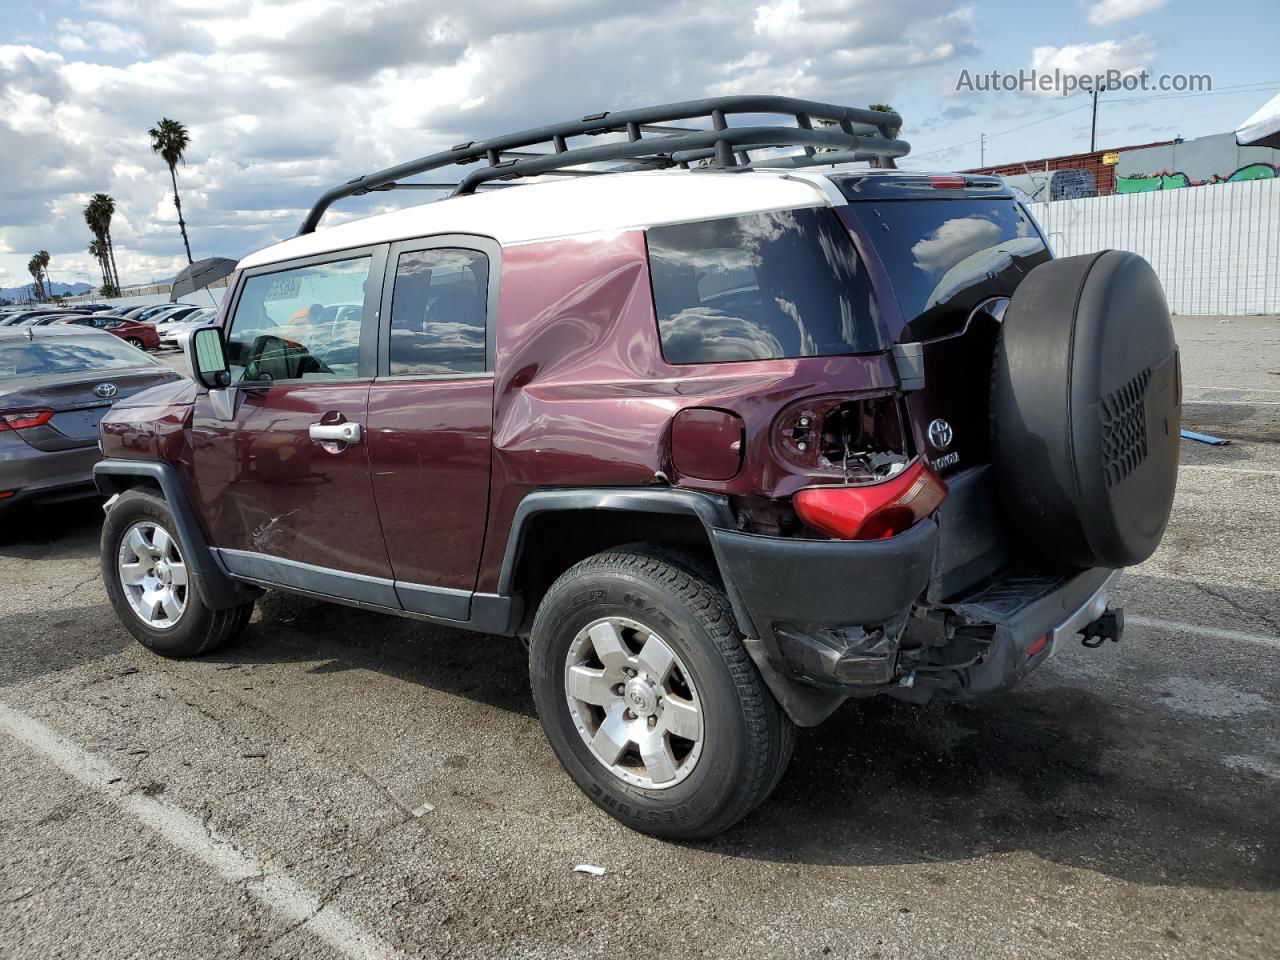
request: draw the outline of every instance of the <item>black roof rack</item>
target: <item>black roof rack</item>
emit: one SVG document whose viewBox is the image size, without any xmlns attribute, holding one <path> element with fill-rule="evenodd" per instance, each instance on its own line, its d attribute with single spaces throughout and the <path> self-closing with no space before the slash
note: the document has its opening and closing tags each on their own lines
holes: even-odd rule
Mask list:
<svg viewBox="0 0 1280 960">
<path fill-rule="evenodd" d="M 455 146 L 448 150 L 356 178 L 327 191 L 314 204 L 299 229 L 299 234 L 312 233 L 331 204 L 346 197 L 396 189 L 451 190 L 453 195 L 471 194 L 483 186 L 504 186 L 514 179 L 538 175 L 580 176 L 698 164 L 721 169 L 747 170 L 756 167 L 794 167 L 865 161 L 892 167 L 894 158 L 908 154 L 910 145 L 895 137 L 903 122 L 899 114 L 780 96 L 738 95 L 708 98 L 623 111 L 598 113 L 569 121 Z M 404 182 L 404 178 L 453 165 L 470 164 L 481 160 L 487 164 L 454 183 Z M 623 133 L 627 139 L 593 145 L 569 145 L 568 138 Z M 753 161 L 751 150 L 802 147 L 800 154 Z M 730 127 L 728 117 L 733 114 L 762 116 L 772 124 Z M 608 169 L 582 169 L 604 163 L 616 164 Z"/>
</svg>

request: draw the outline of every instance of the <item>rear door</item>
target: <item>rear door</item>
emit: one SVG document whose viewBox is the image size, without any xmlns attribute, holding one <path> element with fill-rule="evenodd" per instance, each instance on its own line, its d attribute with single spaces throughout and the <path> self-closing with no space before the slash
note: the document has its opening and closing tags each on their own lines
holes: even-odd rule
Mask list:
<svg viewBox="0 0 1280 960">
<path fill-rule="evenodd" d="M 1033 221 L 1011 197 L 976 197 L 958 189 L 953 196 L 858 201 L 842 209 L 882 265 L 907 327 L 901 339 L 923 343 L 926 388 L 908 394 L 907 407 L 929 462 L 943 475 L 990 462 L 989 392 L 993 354 L 1005 303 L 1028 272 L 1051 257 Z"/>
<path fill-rule="evenodd" d="M 232 573 L 327 595 L 397 607 L 370 482 L 366 416 L 375 360 L 378 301 L 386 248 L 382 246 L 331 254 L 245 271 L 236 290 L 226 333 L 228 356 L 237 402 L 231 419 L 220 418 L 207 393 L 198 395 L 193 418 L 193 476 L 198 504 L 213 544 Z M 348 441 L 328 436 L 346 428 Z"/>
<path fill-rule="evenodd" d="M 488 502 L 493 392 L 494 329 L 500 254 L 498 243 L 483 237 L 444 236 L 392 245 L 386 274 L 379 342 L 378 376 L 371 387 L 368 418 L 372 478 L 384 535 L 400 601 L 407 610 L 455 620 L 468 619 L 484 538 Z"/>
</svg>

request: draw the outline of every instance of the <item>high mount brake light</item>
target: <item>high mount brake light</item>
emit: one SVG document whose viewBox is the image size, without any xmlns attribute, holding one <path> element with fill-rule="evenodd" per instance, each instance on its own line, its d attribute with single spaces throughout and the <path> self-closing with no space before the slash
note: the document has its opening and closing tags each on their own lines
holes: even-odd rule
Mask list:
<svg viewBox="0 0 1280 960">
<path fill-rule="evenodd" d="M 934 188 L 947 188 L 962 189 L 967 186 L 967 180 L 962 176 L 955 176 L 933 175 L 928 178 L 930 186 Z"/>
<path fill-rule="evenodd" d="M 53 417 L 54 412 L 50 410 L 43 411 L 28 411 L 12 413 L 0 413 L 0 430 L 20 430 L 44 425 Z"/>
<path fill-rule="evenodd" d="M 796 493 L 792 499 L 796 513 L 804 523 L 834 538 L 853 540 L 885 539 L 907 530 L 917 522 L 933 513 L 942 502 L 948 491 L 946 484 L 918 460 L 899 475 L 880 483 L 861 486 L 820 486 L 807 488 Z"/>
</svg>

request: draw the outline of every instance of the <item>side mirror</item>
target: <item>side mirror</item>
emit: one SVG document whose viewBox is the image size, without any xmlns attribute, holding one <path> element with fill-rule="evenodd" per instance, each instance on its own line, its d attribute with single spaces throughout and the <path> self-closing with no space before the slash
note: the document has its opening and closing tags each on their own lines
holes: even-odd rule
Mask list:
<svg viewBox="0 0 1280 960">
<path fill-rule="evenodd" d="M 199 327 L 190 333 L 187 339 L 185 351 L 191 377 L 198 383 L 211 389 L 222 389 L 230 385 L 231 377 L 226 358 L 225 347 L 221 327 Z"/>
</svg>

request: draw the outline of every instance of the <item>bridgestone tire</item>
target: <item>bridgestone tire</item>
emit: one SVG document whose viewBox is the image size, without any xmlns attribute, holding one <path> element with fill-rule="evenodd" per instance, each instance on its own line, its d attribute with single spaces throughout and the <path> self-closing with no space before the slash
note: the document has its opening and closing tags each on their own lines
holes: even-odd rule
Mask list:
<svg viewBox="0 0 1280 960">
<path fill-rule="evenodd" d="M 250 602 L 224 609 L 211 609 L 204 604 L 194 584 L 188 587 L 185 608 L 173 626 L 163 629 L 152 628 L 137 615 L 124 595 L 117 564 L 121 541 L 132 525 L 139 521 L 154 521 L 171 533 L 177 529 L 172 513 L 163 497 L 144 489 L 132 489 L 123 493 L 106 515 L 100 541 L 100 563 L 105 591 L 119 620 L 141 644 L 156 653 L 169 658 L 184 658 L 206 654 L 243 632 L 250 620 L 254 605 Z"/>
<path fill-rule="evenodd" d="M 724 592 L 694 565 L 666 552 L 635 545 L 589 557 L 557 579 L 539 605 L 530 639 L 530 676 L 537 711 L 551 746 L 573 781 L 604 811 L 632 829 L 668 839 L 702 839 L 724 832 L 766 799 L 781 778 L 794 745 L 794 728 L 770 693 L 744 647 Z M 661 789 L 645 789 L 623 781 L 592 753 L 574 725 L 566 698 L 565 663 L 573 638 L 588 624 L 612 615 L 636 621 L 660 635 L 674 649 L 701 701 L 704 729 L 702 751 L 692 771 L 679 784 Z"/>
<path fill-rule="evenodd" d="M 1058 259 L 1039 264 L 1016 289 L 1005 316 L 993 366 L 991 421 L 993 460 L 1003 510 L 1010 532 L 1026 556 L 1060 566 L 1118 568 L 1143 562 L 1155 551 L 1166 527 L 1175 491 L 1180 438 L 1181 384 L 1178 353 L 1164 292 L 1150 264 L 1134 253 L 1107 251 L 1098 254 Z"/>
</svg>

